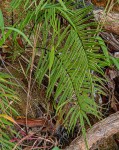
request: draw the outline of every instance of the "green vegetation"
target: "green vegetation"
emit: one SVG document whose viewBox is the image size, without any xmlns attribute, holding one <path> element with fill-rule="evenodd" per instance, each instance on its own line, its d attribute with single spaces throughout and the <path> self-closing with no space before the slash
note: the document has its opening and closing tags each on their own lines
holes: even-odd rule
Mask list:
<svg viewBox="0 0 119 150">
<path fill-rule="evenodd" d="M 19 36 L 26 40 L 24 43 L 26 50 L 29 46 L 32 50 L 32 55 L 29 61 L 30 63 L 27 69 L 27 73 L 30 72 L 29 77 L 33 76 L 33 66 L 35 59 L 35 55 L 39 55 L 39 59 L 34 74 L 34 78 L 37 82 L 40 87 L 46 79 L 47 83 L 46 98 L 53 101 L 53 106 L 56 111 L 56 115 L 60 115 L 60 119 L 63 120 L 63 125 L 67 128 L 69 132 L 73 131 L 78 122 L 81 126 L 82 132 L 86 141 L 86 130 L 85 126 L 86 122 L 90 127 L 91 125 L 88 116 L 92 115 L 98 118 L 101 118 L 101 114 L 99 111 L 99 107 L 95 100 L 95 94 L 105 94 L 103 88 L 106 81 L 103 70 L 105 66 L 111 65 L 110 60 L 112 59 L 113 63 L 119 68 L 118 61 L 115 61 L 113 57 L 110 59 L 107 52 L 106 47 L 98 36 L 99 30 L 96 23 L 93 19 L 92 10 L 92 6 L 84 7 L 77 10 L 71 1 L 66 2 L 59 0 L 58 2 L 49 0 L 40 0 L 42 1 L 34 0 L 33 1 L 27 0 L 12 0 L 11 5 L 11 11 L 22 9 L 22 15 L 20 12 L 18 15 L 18 19 L 13 26 L 7 27 L 4 26 L 4 21 L 2 16 L 2 12 L 0 12 L 0 26 L 2 33 L 2 38 L 0 41 L 0 46 L 2 46 L 7 38 L 12 35 L 15 42 L 16 37 Z M 13 117 L 17 115 L 16 109 L 12 108 L 11 102 L 18 100 L 17 96 L 14 92 L 9 86 L 14 84 L 8 80 L 11 78 L 8 74 L 0 73 L 0 114 L 4 114 Z M 9 142 L 10 138 L 5 132 L 4 134 L 5 126 L 7 125 L 11 126 L 11 132 L 14 133 L 12 126 L 12 123 L 10 123 L 8 117 L 5 120 L 4 115 L 0 117 L 0 125 L 2 126 L 1 133 L 2 138 L 1 145 L 4 150 L 9 149 L 11 150 L 14 146 L 14 144 Z M 31 81 L 30 79 L 27 87 L 29 87 L 28 91 L 30 91 Z M 100 45 L 102 46 L 103 51 L 99 54 Z M 24 54 L 24 51 L 19 51 L 17 55 Z M 17 57 L 16 54 L 14 59 Z M 68 109 L 66 113 L 66 108 Z"/>
</svg>

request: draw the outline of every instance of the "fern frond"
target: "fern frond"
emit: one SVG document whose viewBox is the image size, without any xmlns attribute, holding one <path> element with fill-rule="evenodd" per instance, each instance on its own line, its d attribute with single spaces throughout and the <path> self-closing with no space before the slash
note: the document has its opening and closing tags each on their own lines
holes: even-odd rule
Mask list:
<svg viewBox="0 0 119 150">
<path fill-rule="evenodd" d="M 95 93 L 103 93 L 102 87 L 103 83 L 103 79 L 102 78 L 104 74 L 102 68 L 107 64 L 104 62 L 105 58 L 104 54 L 99 54 L 99 47 L 98 42 L 96 39 L 98 32 L 96 29 L 97 24 L 93 21 L 89 21 L 94 18 L 91 14 L 92 10 L 91 6 L 79 9 L 69 9 L 69 4 L 62 1 L 57 2 L 49 0 L 48 1 L 42 0 L 39 3 L 35 0 L 31 3 L 31 2 L 27 0 L 25 3 L 25 10 L 29 12 L 31 10 L 34 12 L 31 17 L 28 15 L 26 20 L 20 28 L 23 29 L 27 23 L 31 21 L 34 23 L 35 27 L 40 24 L 40 28 L 39 43 L 36 44 L 40 47 L 41 53 L 35 74 L 37 80 L 40 85 L 47 75 L 49 81 L 47 89 L 47 96 L 49 99 L 53 93 L 54 95 L 54 101 L 57 113 L 62 111 L 62 113 L 66 117 L 64 123 L 68 124 L 69 130 L 73 129 L 79 120 L 82 127 L 82 132 L 85 133 L 84 125 L 86 120 L 90 124 L 89 120 L 87 116 L 89 114 L 99 117 L 98 107 L 94 100 Z M 13 0 L 13 6 L 15 9 L 15 0 Z M 69 105 L 67 112 L 65 106 Z M 51 56 L 51 52 L 53 47 L 53 53 Z M 20 5 L 21 0 L 18 0 Z M 36 29 L 34 27 L 33 31 Z"/>
<path fill-rule="evenodd" d="M 82 10 L 71 11 L 66 11 L 61 8 L 57 7 L 53 8 L 55 13 L 52 17 L 52 8 L 47 10 L 47 17 L 45 14 L 45 20 L 43 20 L 43 27 L 46 31 L 45 35 L 43 29 L 42 35 L 47 39 L 44 44 L 47 48 L 47 52 L 42 54 L 40 58 L 36 73 L 37 79 L 41 83 L 45 74 L 48 74 L 49 70 L 48 65 L 49 64 L 48 60 L 52 45 L 55 49 L 54 62 L 50 71 L 50 77 L 49 75 L 50 80 L 47 90 L 47 95 L 49 98 L 53 92 L 54 94 L 54 101 L 56 102 L 58 101 L 57 107 L 57 111 L 63 111 L 64 106 L 68 103 L 72 104 L 73 106 L 67 115 L 65 122 L 69 120 L 70 130 L 76 125 L 78 118 L 80 121 L 81 117 L 89 123 L 88 119 L 87 114 L 92 114 L 99 118 L 98 107 L 94 100 L 94 94 L 97 92 L 101 93 L 102 91 L 99 85 L 95 83 L 103 83 L 101 77 L 97 77 L 96 72 L 102 76 L 103 76 L 103 72 L 101 66 L 104 66 L 103 61 L 105 57 L 101 54 L 98 54 L 99 47 L 97 41 L 95 40 L 97 33 L 96 28 L 96 23 L 89 23 L 89 20 L 92 16 L 87 17 L 88 13 L 91 12 L 91 7 L 80 9 Z M 58 18 L 58 14 L 64 18 L 67 22 L 67 26 L 62 26 Z M 55 87 L 56 89 L 55 94 L 54 91 Z M 47 30 L 48 27 L 49 33 Z M 51 36 L 48 35 L 51 34 Z"/>
</svg>

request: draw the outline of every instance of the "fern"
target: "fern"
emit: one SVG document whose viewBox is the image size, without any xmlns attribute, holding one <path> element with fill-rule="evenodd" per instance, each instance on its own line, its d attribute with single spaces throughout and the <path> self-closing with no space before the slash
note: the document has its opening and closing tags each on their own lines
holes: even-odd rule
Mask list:
<svg viewBox="0 0 119 150">
<path fill-rule="evenodd" d="M 15 143 L 11 143 L 10 140 L 13 134 L 16 135 L 18 134 L 13 130 L 13 125 L 9 120 L 8 122 L 7 118 L 12 118 L 12 116 L 18 115 L 18 112 L 14 109 L 12 104 L 18 102 L 18 98 L 16 94 L 10 87 L 11 85 L 16 86 L 14 83 L 10 82 L 10 78 L 12 78 L 11 76 L 5 73 L 1 72 L 0 73 L 0 149 L 9 150 L 13 149 L 15 145 Z M 4 29 L 5 29 L 4 25 L 4 21 L 2 12 L 0 9 L 0 31 L 2 31 L 2 38 L 0 40 L 0 46 L 2 46 L 5 41 L 5 39 L 7 39 L 11 33 L 11 31 L 8 31 L 5 35 Z M 0 54 L 0 63 L 3 62 L 2 57 Z M 7 116 L 8 117 L 3 117 L 3 116 Z M 9 126 L 9 131 L 8 129 Z"/>
<path fill-rule="evenodd" d="M 95 93 L 103 94 L 102 88 L 103 84 L 103 79 L 101 78 L 104 75 L 102 69 L 107 64 L 104 62 L 105 56 L 99 53 L 99 45 L 97 40 L 96 40 L 98 33 L 96 29 L 96 23 L 90 21 L 94 17 L 91 15 L 92 10 L 91 6 L 79 9 L 74 9 L 70 2 L 65 2 L 65 3 L 61 0 L 57 2 L 49 0 L 48 1 L 42 0 L 39 2 L 35 0 L 31 2 L 30 0 L 25 1 L 17 0 L 12 0 L 12 7 L 15 8 L 19 6 L 15 3 L 18 2 L 20 6 L 24 1 L 24 8 L 27 13 L 26 19 L 22 20 L 19 26 L 17 27 L 23 31 L 25 26 L 27 26 L 30 21 L 34 24 L 34 28 L 31 27 L 33 34 L 37 26 L 40 25 L 40 29 L 39 42 L 37 44 L 40 48 L 41 53 L 35 74 L 36 78 L 40 86 L 47 75 L 49 81 L 47 89 L 47 96 L 49 99 L 53 93 L 54 97 L 54 102 L 57 114 L 58 113 L 65 117 L 64 123 L 68 126 L 69 131 L 73 130 L 79 120 L 82 127 L 83 134 L 85 137 L 85 120 L 90 126 L 90 122 L 88 118 L 88 114 L 90 114 L 100 118 L 100 114 L 98 111 L 98 107 L 95 102 L 94 97 Z M 66 107 L 68 104 L 70 106 L 66 113 Z M 28 15 L 32 10 L 32 15 L 30 16 Z"/>
<path fill-rule="evenodd" d="M 73 11 L 69 10 L 65 11 L 62 7 L 53 5 L 51 8 L 47 8 L 46 4 L 46 9 L 44 13 L 44 17 L 42 21 L 42 26 L 41 31 L 43 31 L 41 34 L 45 40 L 42 41 L 43 47 L 47 49 L 45 53 L 43 48 L 42 50 L 42 54 L 39 59 L 39 63 L 37 67 L 36 73 L 36 77 L 40 85 L 46 74 L 49 75 L 49 83 L 47 89 L 47 96 L 50 97 L 54 93 L 54 102 L 58 101 L 58 104 L 56 104 L 57 113 L 63 111 L 66 116 L 64 106 L 68 103 L 73 106 L 67 115 L 65 122 L 69 121 L 68 122 L 70 131 L 76 124 L 78 119 L 81 121 L 83 126 L 85 119 L 89 123 L 88 119 L 87 114 L 91 114 L 99 118 L 98 107 L 94 100 L 94 94 L 99 92 L 101 94 L 101 90 L 97 83 L 102 83 L 102 79 L 93 72 L 103 75 L 103 72 L 100 65 L 104 66 L 104 57 L 102 54 L 98 54 L 99 49 L 98 44 L 95 39 L 97 34 L 95 29 L 91 29 L 91 27 L 95 28 L 95 23 L 85 23 L 90 18 L 85 16 L 91 11 L 91 7 L 81 9 Z M 67 26 L 62 26 L 58 16 L 59 15 L 67 21 Z M 54 53 L 53 60 L 51 57 L 52 49 L 54 46 Z M 52 59 L 52 66 L 48 66 Z M 56 87 L 56 92 L 53 91 Z M 51 32 L 51 36 L 50 37 L 49 32 Z M 47 16 L 46 14 L 47 11 Z"/>
<path fill-rule="evenodd" d="M 11 104 L 14 102 L 18 102 L 18 98 L 15 92 L 11 89 L 10 89 L 9 85 L 13 85 L 13 83 L 8 81 L 11 77 L 10 76 L 10 75 L 4 73 L 0 73 L 0 147 L 1 149 L 5 149 L 12 150 L 15 145 L 15 143 L 11 143 L 10 140 L 10 139 L 12 136 L 12 134 L 17 135 L 17 134 L 13 129 L 13 125 L 9 120 L 8 122 L 7 118 L 3 118 L 2 115 L 3 113 L 3 116 L 6 115 L 9 117 L 10 116 L 14 116 L 18 115 L 18 113 L 13 107 Z M 9 127 L 9 132 L 7 128 Z"/>
</svg>

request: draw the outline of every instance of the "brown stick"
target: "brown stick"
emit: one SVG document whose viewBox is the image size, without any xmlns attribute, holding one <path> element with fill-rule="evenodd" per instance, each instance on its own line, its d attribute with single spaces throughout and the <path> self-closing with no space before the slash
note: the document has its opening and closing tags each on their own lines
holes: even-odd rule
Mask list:
<svg viewBox="0 0 119 150">
<path fill-rule="evenodd" d="M 111 115 L 105 119 L 95 124 L 92 128 L 87 131 L 87 140 L 89 148 L 89 149 L 96 145 L 97 143 L 98 142 L 104 139 L 106 139 L 111 136 L 112 136 L 117 133 L 119 132 L 119 112 L 116 113 L 112 115 Z M 83 137 L 79 137 L 73 141 L 70 145 L 70 146 L 65 149 L 66 150 L 86 150 L 85 143 Z"/>
</svg>

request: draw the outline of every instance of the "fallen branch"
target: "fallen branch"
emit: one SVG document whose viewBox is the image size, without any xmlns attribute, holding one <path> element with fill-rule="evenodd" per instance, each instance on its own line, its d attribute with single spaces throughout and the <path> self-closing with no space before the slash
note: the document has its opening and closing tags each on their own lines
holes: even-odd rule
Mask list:
<svg viewBox="0 0 119 150">
<path fill-rule="evenodd" d="M 94 10 L 93 12 L 96 20 L 102 24 L 103 27 L 104 25 L 105 30 L 110 31 L 108 32 L 114 33 L 118 35 L 119 35 L 119 13 L 117 12 L 111 12 L 106 14 L 104 11 L 105 10 L 99 9 L 98 10 Z"/>
<path fill-rule="evenodd" d="M 91 129 L 87 131 L 87 140 L 89 148 L 93 148 L 97 143 L 98 142 L 104 140 L 102 139 L 106 139 L 111 136 L 112 136 L 117 133 L 119 132 L 119 112 L 116 113 L 112 115 L 111 115 L 105 119 L 95 124 Z M 70 146 L 65 149 L 66 150 L 86 150 L 85 143 L 83 137 L 79 137 L 73 141 L 70 145 Z"/>
</svg>

